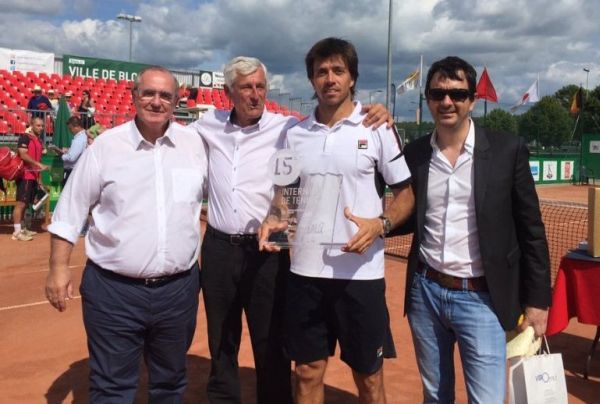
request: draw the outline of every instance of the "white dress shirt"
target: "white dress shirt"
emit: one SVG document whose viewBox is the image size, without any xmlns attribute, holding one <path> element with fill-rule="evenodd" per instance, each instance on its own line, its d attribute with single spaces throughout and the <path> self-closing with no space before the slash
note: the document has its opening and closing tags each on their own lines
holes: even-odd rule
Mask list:
<svg viewBox="0 0 600 404">
<path fill-rule="evenodd" d="M 453 167 L 438 147 L 436 131 L 431 138 L 431 145 L 433 150 L 429 167 L 429 172 L 427 194 L 427 205 L 423 238 L 420 249 L 420 255 L 430 266 L 441 272 L 460 277 L 474 277 L 483 276 L 483 272 L 478 237 L 473 186 L 474 173 L 473 168 L 473 156 L 475 141 L 474 126 L 472 122 L 462 151 Z"/>
<path fill-rule="evenodd" d="M 376 129 L 366 128 L 362 123 L 365 117 L 360 103 L 356 102 L 352 114 L 336 123 L 331 128 L 317 121 L 314 114 L 288 131 L 289 147 L 301 162 L 300 186 L 304 189 L 317 189 L 316 194 L 304 195 L 306 205 L 314 208 L 305 208 L 312 225 L 298 225 L 296 240 L 310 240 L 315 233 L 333 237 L 332 242 L 339 245 L 329 248 L 301 241 L 295 246 L 291 256 L 291 271 L 302 276 L 339 279 L 368 280 L 384 278 L 384 238 L 377 238 L 364 254 L 342 252 L 340 245 L 348 242 L 358 230 L 358 225 L 344 217 L 344 208 L 348 207 L 355 216 L 367 218 L 376 218 L 383 213 L 383 189 L 377 189 L 376 176 L 381 175 L 387 185 L 400 186 L 410 181 L 410 172 L 401 151 L 400 141 L 393 131 L 382 126 Z M 299 224 L 304 219 L 300 215 Z M 321 228 L 314 233 L 313 228 Z"/>
<path fill-rule="evenodd" d="M 133 120 L 105 132 L 83 153 L 61 195 L 48 230 L 52 233 L 73 243 L 77 241 L 80 230 L 90 211 L 92 219 L 86 240 L 86 251 L 89 258 L 100 266 L 126 276 L 141 278 L 157 277 L 187 270 L 197 261 L 200 245 L 200 213 L 203 196 L 202 191 L 206 179 L 207 161 L 202 141 L 194 132 L 177 123 L 171 123 L 164 136 L 158 139 L 154 145 L 143 138 Z"/>
<path fill-rule="evenodd" d="M 208 222 L 213 228 L 228 234 L 247 234 L 256 233 L 269 210 L 273 196 L 273 184 L 268 173 L 268 161 L 275 152 L 284 147 L 287 128 L 297 123 L 297 119 L 264 111 L 261 118 L 257 124 L 243 128 L 232 123 L 230 111 L 213 110 L 208 112 L 199 120 L 189 125 L 197 131 L 205 142 L 208 154 Z"/>
</svg>

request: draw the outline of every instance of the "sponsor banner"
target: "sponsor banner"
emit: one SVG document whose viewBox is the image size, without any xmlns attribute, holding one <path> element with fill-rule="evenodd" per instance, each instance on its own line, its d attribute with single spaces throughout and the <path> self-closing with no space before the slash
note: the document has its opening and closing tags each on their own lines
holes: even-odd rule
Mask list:
<svg viewBox="0 0 600 404">
<path fill-rule="evenodd" d="M 539 161 L 531 161 L 529 162 L 530 168 L 530 170 L 534 180 L 536 182 L 540 180 L 540 170 Z"/>
<path fill-rule="evenodd" d="M 8 71 L 35 72 L 37 73 L 42 72 L 50 74 L 54 72 L 54 53 L 46 53 L 12 49 L 6 48 L 0 48 L 0 68 Z"/>
<path fill-rule="evenodd" d="M 149 65 L 129 62 L 69 55 L 63 55 L 63 75 L 66 74 L 73 76 L 91 77 L 95 79 L 105 79 L 124 80 L 133 81 L 137 76 L 138 72 Z"/>
<path fill-rule="evenodd" d="M 573 176 L 574 161 L 562 161 L 561 164 L 561 180 L 572 180 Z"/>
<path fill-rule="evenodd" d="M 224 86 L 225 81 L 224 80 L 224 76 L 222 72 L 199 71 L 200 82 L 199 87 L 215 88 L 222 89 Z"/>
<path fill-rule="evenodd" d="M 213 73 L 209 71 L 200 71 L 199 73 L 200 83 L 200 87 L 208 87 L 212 88 L 213 82 Z"/>
<path fill-rule="evenodd" d="M 544 161 L 543 164 L 543 181 L 555 181 L 558 179 L 557 172 L 557 161 Z"/>
<path fill-rule="evenodd" d="M 213 88 L 223 89 L 225 83 L 224 76 L 222 72 L 213 72 Z"/>
</svg>

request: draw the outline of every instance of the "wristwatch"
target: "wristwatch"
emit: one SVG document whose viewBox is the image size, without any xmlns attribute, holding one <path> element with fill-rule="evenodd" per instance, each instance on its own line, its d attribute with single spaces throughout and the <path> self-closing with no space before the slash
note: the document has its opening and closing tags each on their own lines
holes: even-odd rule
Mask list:
<svg viewBox="0 0 600 404">
<path fill-rule="evenodd" d="M 380 215 L 379 217 L 382 221 L 383 229 L 383 235 L 386 236 L 392 229 L 392 224 L 389 219 L 385 216 L 384 215 Z"/>
</svg>

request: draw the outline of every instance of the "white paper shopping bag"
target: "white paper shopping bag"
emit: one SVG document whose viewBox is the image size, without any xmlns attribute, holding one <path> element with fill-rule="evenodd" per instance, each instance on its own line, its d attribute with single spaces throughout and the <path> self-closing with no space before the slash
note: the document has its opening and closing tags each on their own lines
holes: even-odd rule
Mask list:
<svg viewBox="0 0 600 404">
<path fill-rule="evenodd" d="M 564 370 L 561 354 L 542 353 L 541 354 L 510 361 L 514 363 L 509 369 L 509 404 L 566 404 L 568 400 Z"/>
</svg>

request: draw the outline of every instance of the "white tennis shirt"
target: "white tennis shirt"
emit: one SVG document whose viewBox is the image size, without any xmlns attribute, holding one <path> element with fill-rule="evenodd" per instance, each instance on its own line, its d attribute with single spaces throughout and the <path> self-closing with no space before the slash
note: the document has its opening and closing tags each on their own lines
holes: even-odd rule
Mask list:
<svg viewBox="0 0 600 404">
<path fill-rule="evenodd" d="M 351 115 L 330 127 L 316 122 L 315 113 L 289 130 L 287 138 L 289 147 L 301 162 L 303 168 L 300 177 L 302 187 L 312 182 L 311 188 L 319 194 L 330 194 L 325 199 L 338 194 L 331 218 L 333 229 L 333 241 L 347 243 L 359 228 L 344 217 L 344 208 L 348 206 L 354 215 L 366 218 L 376 218 L 383 213 L 383 188 L 376 185 L 376 178 L 379 174 L 387 185 L 393 186 L 401 186 L 410 180 L 410 172 L 401 151 L 400 141 L 393 131 L 382 126 L 375 130 L 363 126 L 362 122 L 365 116 L 361 111 L 362 105 L 357 101 Z M 340 279 L 379 279 L 384 277 L 384 240 L 379 237 L 364 254 L 344 253 L 339 247 L 315 248 L 311 246 L 295 246 L 292 252 L 291 271 L 300 275 L 314 277 Z M 302 230 L 299 225 L 297 239 L 302 239 Z M 341 178 L 339 192 L 335 191 L 337 181 Z"/>
</svg>

